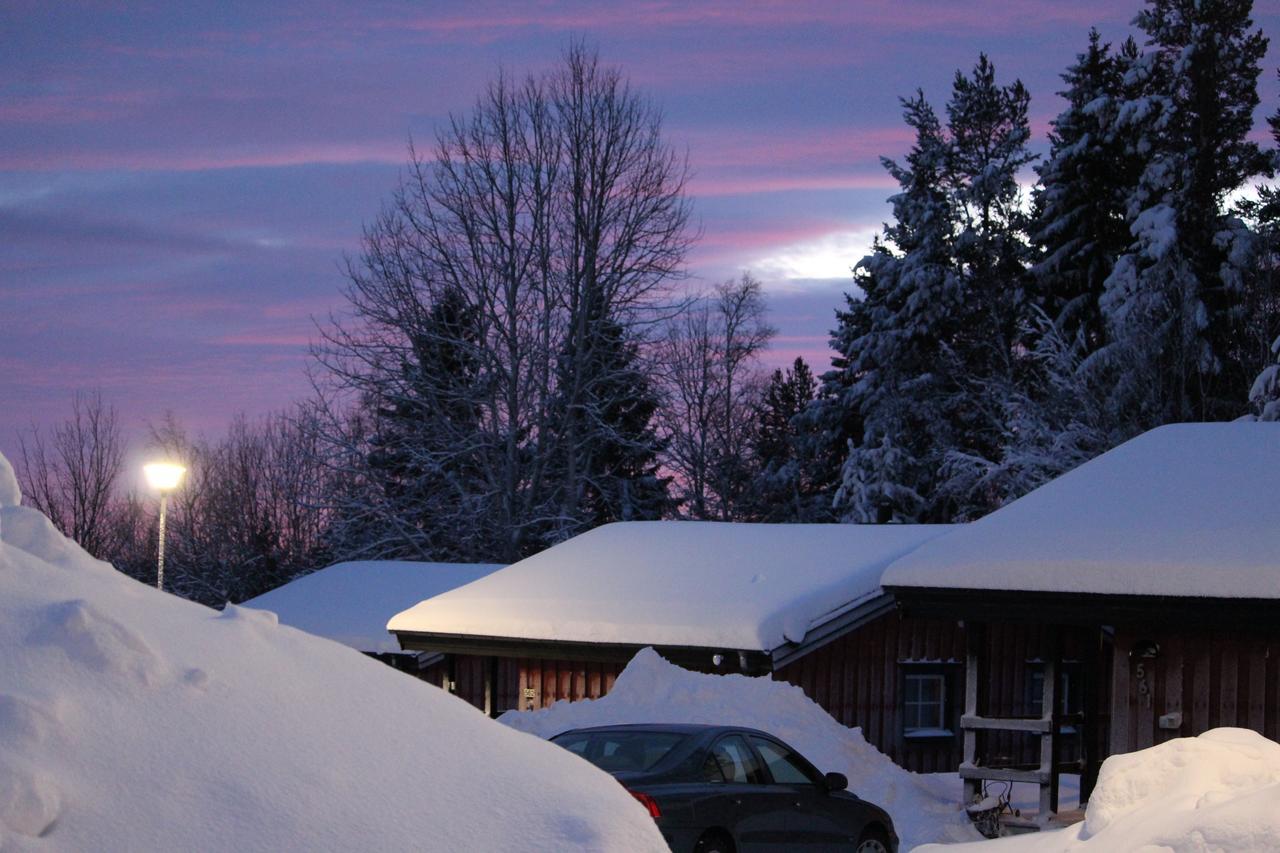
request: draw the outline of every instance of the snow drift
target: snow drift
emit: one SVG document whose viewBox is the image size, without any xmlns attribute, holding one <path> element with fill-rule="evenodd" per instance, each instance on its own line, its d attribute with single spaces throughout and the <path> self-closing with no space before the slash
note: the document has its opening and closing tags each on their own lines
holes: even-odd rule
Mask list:
<svg viewBox="0 0 1280 853">
<path fill-rule="evenodd" d="M 590 726 L 635 723 L 681 723 L 739 725 L 773 733 L 797 749 L 824 772 L 842 772 L 849 777 L 851 791 L 889 810 L 906 851 L 916 844 L 934 841 L 958 841 L 978 838 L 967 817 L 958 809 L 959 787 L 944 777 L 918 775 L 905 771 L 865 741 L 859 730 L 844 727 L 806 696 L 799 687 L 765 677 L 704 674 L 687 671 L 666 661 L 652 649 L 643 649 L 625 668 L 606 697 L 575 702 L 562 701 L 539 711 L 509 711 L 499 719 L 513 728 L 548 738 L 566 730 Z"/>
<path fill-rule="evenodd" d="M 1212 850 L 1245 853 L 1280 850 L 1280 745 L 1244 728 L 1219 728 L 1196 737 L 1172 740 L 1138 752 L 1113 756 L 1104 762 L 1083 823 L 1057 831 L 1000 840 L 983 845 L 939 846 L 926 848 L 934 853 L 963 853 L 983 851 L 994 853 L 1086 853 L 1094 851 L 1160 851 L 1164 853 L 1207 853 Z"/>
<path fill-rule="evenodd" d="M 462 701 L 332 642 L 278 625 L 274 614 L 230 606 L 222 613 L 155 591 L 89 557 L 34 510 L 21 506 L 11 468 L 0 456 L 0 833 L 4 851 L 221 850 L 664 850 L 662 840 L 648 814 L 614 781 L 570 753 L 490 721 Z"/>
</svg>

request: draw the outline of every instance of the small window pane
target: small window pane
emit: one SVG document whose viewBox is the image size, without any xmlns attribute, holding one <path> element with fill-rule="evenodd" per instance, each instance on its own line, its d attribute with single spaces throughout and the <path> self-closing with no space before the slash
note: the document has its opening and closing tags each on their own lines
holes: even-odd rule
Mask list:
<svg viewBox="0 0 1280 853">
<path fill-rule="evenodd" d="M 907 733 L 926 731 L 936 731 L 940 734 L 946 730 L 945 695 L 945 676 L 941 674 L 906 674 L 904 681 L 904 728 Z"/>
</svg>

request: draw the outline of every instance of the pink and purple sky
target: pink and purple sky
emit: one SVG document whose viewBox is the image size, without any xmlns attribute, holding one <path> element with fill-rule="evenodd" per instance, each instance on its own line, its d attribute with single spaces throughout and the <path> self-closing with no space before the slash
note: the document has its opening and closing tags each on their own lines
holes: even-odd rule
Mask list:
<svg viewBox="0 0 1280 853">
<path fill-rule="evenodd" d="M 1003 82 L 1019 76 L 1030 88 L 1037 151 L 1060 104 L 1058 75 L 1084 45 L 1091 24 L 1114 42 L 1127 35 L 1140 0 L 1047 0 L 635 3 L 158 3 L 7 0 L 0 8 L 0 423 L 0 452 L 14 454 L 17 430 L 61 420 L 76 390 L 100 390 L 134 435 L 169 409 L 192 429 L 216 435 L 236 412 L 263 413 L 305 395 L 313 319 L 341 309 L 341 257 L 358 250 L 360 231 L 396 183 L 410 135 L 425 142 L 448 113 L 463 111 L 499 66 L 521 73 L 550 66 L 573 37 L 592 43 L 665 111 L 667 140 L 690 154 L 694 211 L 705 235 L 688 260 L 695 285 L 750 271 L 765 282 L 779 334 L 769 361 L 782 364 L 802 353 L 819 371 L 827 365 L 826 335 L 853 265 L 886 215 L 889 182 L 877 158 L 903 155 L 911 140 L 900 120 L 898 98 L 920 87 L 941 107 L 956 68 L 970 69 L 980 50 L 991 55 Z M 1262 113 L 1275 110 L 1280 52 L 1274 43 L 1264 71 Z M 1256 2 L 1255 21 L 1280 40 L 1280 2 Z"/>
</svg>

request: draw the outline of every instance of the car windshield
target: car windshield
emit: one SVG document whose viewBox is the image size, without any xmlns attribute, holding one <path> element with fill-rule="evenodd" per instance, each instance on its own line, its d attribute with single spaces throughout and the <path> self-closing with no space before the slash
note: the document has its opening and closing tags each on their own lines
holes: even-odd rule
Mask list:
<svg viewBox="0 0 1280 853">
<path fill-rule="evenodd" d="M 686 735 L 672 732 L 640 731 L 620 731 L 568 732 L 552 738 L 553 742 L 583 757 L 601 769 L 609 772 L 626 771 L 646 771 L 657 765 Z"/>
</svg>

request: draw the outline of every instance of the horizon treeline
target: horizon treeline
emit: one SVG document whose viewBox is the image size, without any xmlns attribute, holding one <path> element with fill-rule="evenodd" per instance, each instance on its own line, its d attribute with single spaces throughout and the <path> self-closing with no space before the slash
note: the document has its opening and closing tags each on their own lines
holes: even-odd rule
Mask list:
<svg viewBox="0 0 1280 853">
<path fill-rule="evenodd" d="M 831 336 L 832 366 L 817 377 L 803 360 L 767 373 L 760 362 L 773 334 L 761 285 L 748 272 L 692 297 L 684 289 L 686 253 L 697 237 L 685 188 L 689 166 L 663 138 L 661 112 L 591 51 L 575 43 L 551 72 L 519 78 L 502 74 L 419 155 L 347 263 L 348 318 L 321 326 L 314 397 L 256 422 L 239 417 L 222 440 L 189 439 L 172 419 L 152 429 L 151 444 L 187 462 L 193 479 L 175 498 L 166 563 L 174 592 L 211 604 L 243 600 L 337 559 L 511 562 L 608 521 L 663 518 L 779 522 L 940 523 L 973 520 L 1142 431 L 1170 422 L 1280 416 L 1280 191 L 1266 185 L 1280 158 L 1252 137 L 1267 38 L 1252 25 L 1249 0 L 1149 0 L 1133 21 L 1145 39 L 1110 43 L 1093 30 L 1063 77 L 1065 109 L 1053 120 L 1045 157 L 1030 152 L 1029 94 L 1019 81 L 1003 82 L 987 56 L 959 72 L 941 108 L 919 91 L 901 100 L 915 143 L 903 159 L 882 161 L 898 185 L 888 221 L 867 258 L 850 258 L 854 279 Z M 68 423 L 25 439 L 17 468 L 28 499 L 92 552 L 143 580 L 154 576 L 155 525 L 142 501 L 120 488 L 124 451 L 114 410 L 97 397 L 78 397 Z M 1270 113 L 1270 137 L 1280 147 L 1280 109 Z M 1031 169 L 1037 178 L 1029 195 L 1018 183 Z"/>
</svg>

